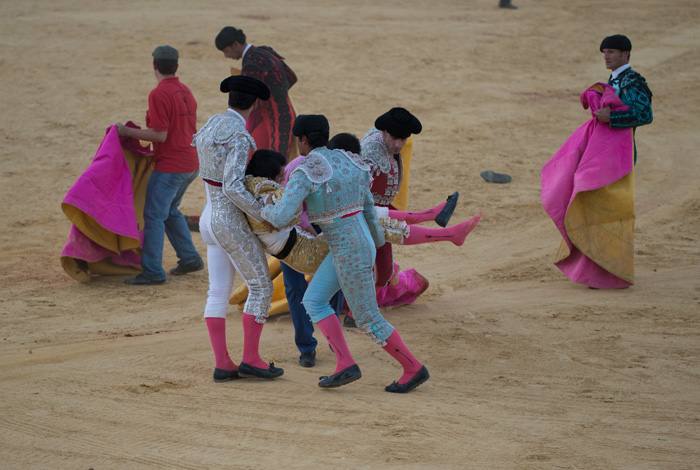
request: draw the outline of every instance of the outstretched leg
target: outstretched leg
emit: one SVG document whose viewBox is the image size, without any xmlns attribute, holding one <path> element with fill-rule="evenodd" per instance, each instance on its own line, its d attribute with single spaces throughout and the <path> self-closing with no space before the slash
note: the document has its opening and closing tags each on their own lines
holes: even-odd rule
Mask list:
<svg viewBox="0 0 700 470">
<path fill-rule="evenodd" d="M 468 235 L 479 223 L 481 216 L 477 215 L 461 223 L 445 228 L 435 228 L 425 227 L 418 225 L 409 225 L 409 236 L 404 239 L 403 245 L 411 245 L 443 241 L 449 241 L 453 243 L 457 246 L 461 246 Z"/>
</svg>

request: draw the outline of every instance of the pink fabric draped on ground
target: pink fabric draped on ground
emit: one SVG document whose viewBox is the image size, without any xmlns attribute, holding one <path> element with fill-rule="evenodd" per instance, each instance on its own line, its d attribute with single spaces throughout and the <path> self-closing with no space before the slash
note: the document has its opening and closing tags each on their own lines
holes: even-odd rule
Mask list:
<svg viewBox="0 0 700 470">
<path fill-rule="evenodd" d="M 86 225 L 83 229 L 84 233 L 73 224 L 61 256 L 93 263 L 107 259 L 118 265 L 140 267 L 140 256 L 131 249 L 120 251 L 119 236 L 133 240 L 132 245 L 142 245 L 143 232 L 139 230 L 134 202 L 134 189 L 132 183 L 132 172 L 126 159 L 116 126 L 111 126 L 107 131 L 89 166 L 80 176 L 66 194 L 63 201 L 63 210 L 71 221 L 77 222 L 76 218 L 85 215 Z M 138 142 L 124 142 L 124 147 L 134 154 L 142 156 L 148 154 L 147 148 L 141 147 Z M 104 238 L 98 234 L 104 231 L 114 234 L 114 238 Z M 114 244 L 106 242 L 114 240 Z"/>
<path fill-rule="evenodd" d="M 405 271 L 401 271 L 398 265 L 394 262 L 394 275 L 397 279 L 395 285 L 391 282 L 385 286 L 377 288 L 377 302 L 380 307 L 393 307 L 412 304 L 429 286 L 429 281 L 414 269 L 409 269 Z"/>
<path fill-rule="evenodd" d="M 572 203 L 578 194 L 587 191 L 594 191 L 617 182 L 633 171 L 633 142 L 631 129 L 614 129 L 605 123 L 600 123 L 593 117 L 578 128 L 544 166 L 541 172 L 541 201 L 546 212 L 552 219 L 570 250 L 569 256 L 555 263 L 560 270 L 572 281 L 596 288 L 624 288 L 632 284 L 606 270 L 583 253 L 571 242 L 565 223 L 565 219 Z M 627 109 L 611 86 L 599 83 L 585 90 L 580 97 L 584 109 L 590 108 L 591 113 L 609 105 L 613 111 Z"/>
</svg>

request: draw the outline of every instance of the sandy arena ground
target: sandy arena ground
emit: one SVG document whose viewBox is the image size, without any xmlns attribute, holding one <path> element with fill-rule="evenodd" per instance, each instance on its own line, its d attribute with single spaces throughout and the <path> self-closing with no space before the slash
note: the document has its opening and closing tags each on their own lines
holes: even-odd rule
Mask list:
<svg viewBox="0 0 700 470">
<path fill-rule="evenodd" d="M 0 2 L 0 140 L 2 218 L 0 276 L 0 467 L 7 469 L 391 468 L 558 469 L 688 469 L 700 467 L 700 188 L 700 93 L 700 5 L 694 0 L 601 1 L 517 0 L 519 11 L 499 11 L 496 0 L 452 1 L 145 1 L 4 1 Z M 277 382 L 212 383 L 209 343 L 201 317 L 208 278 L 203 271 L 156 287 L 127 287 L 116 277 L 81 286 L 63 273 L 58 257 L 70 226 L 59 208 L 64 193 L 89 162 L 107 124 L 130 119 L 143 123 L 148 91 L 154 86 L 150 53 L 157 44 L 170 43 L 181 50 L 180 75 L 199 100 L 199 124 L 226 106 L 217 85 L 233 64 L 212 47 L 215 34 L 226 23 L 242 27 L 253 43 L 274 45 L 300 77 L 292 93 L 299 113 L 326 113 L 334 131 L 364 132 L 379 114 L 395 104 L 408 107 L 421 118 L 425 130 L 414 143 L 411 206 L 428 207 L 455 190 L 461 191 L 458 219 L 482 210 L 486 218 L 461 249 L 447 244 L 397 249 L 403 267 L 416 267 L 431 280 L 431 288 L 415 305 L 385 312 L 433 374 L 430 382 L 408 396 L 387 395 L 382 388 L 400 374 L 396 363 L 358 331 L 348 331 L 349 341 L 365 375 L 357 384 L 329 392 L 317 388 L 317 377 L 333 368 L 333 357 L 322 339 L 317 368 L 299 368 L 288 315 L 270 320 L 263 336 L 263 354 L 287 370 Z M 638 131 L 636 285 L 627 291 L 592 291 L 568 282 L 550 263 L 560 239 L 539 203 L 539 169 L 575 127 L 589 117 L 578 104 L 578 93 L 595 81 L 608 79 L 597 47 L 603 35 L 629 33 L 634 44 L 632 62 L 654 90 L 655 122 Z M 512 185 L 487 185 L 478 175 L 485 168 L 513 174 Z M 240 315 L 232 307 L 229 338 L 234 358 L 240 357 Z M 204 194 L 198 182 L 183 201 L 186 213 L 200 212 Z M 176 262 L 170 245 L 166 246 L 166 268 Z"/>
</svg>

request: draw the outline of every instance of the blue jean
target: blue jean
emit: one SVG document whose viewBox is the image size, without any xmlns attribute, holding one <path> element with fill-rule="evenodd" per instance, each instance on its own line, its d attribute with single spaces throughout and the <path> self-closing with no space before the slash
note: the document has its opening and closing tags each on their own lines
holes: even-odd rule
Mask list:
<svg viewBox="0 0 700 470">
<path fill-rule="evenodd" d="M 315 351 L 317 344 L 317 340 L 313 337 L 314 327 L 302 303 L 302 300 L 307 288 L 307 283 L 304 274 L 298 272 L 283 263 L 280 263 L 283 275 L 286 296 L 294 329 L 295 336 L 294 337 L 295 343 L 300 353 L 309 353 Z M 331 300 L 330 304 L 337 314 L 341 314 L 345 301 L 342 292 L 339 290 Z"/>
<path fill-rule="evenodd" d="M 167 236 L 177 255 L 179 263 L 185 264 L 194 263 L 201 259 L 192 241 L 191 235 L 184 216 L 178 209 L 183 196 L 191 182 L 197 177 L 198 172 L 186 173 L 166 173 L 153 171 L 148 182 L 144 211 L 144 240 L 141 263 L 143 276 L 155 280 L 165 280 L 166 274 L 162 266 L 164 242 L 164 234 Z"/>
</svg>

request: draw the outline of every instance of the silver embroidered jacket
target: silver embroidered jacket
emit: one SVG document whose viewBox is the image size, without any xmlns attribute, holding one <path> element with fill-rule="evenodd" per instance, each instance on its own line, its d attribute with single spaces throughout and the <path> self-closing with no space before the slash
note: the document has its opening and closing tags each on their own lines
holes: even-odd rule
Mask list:
<svg viewBox="0 0 700 470">
<path fill-rule="evenodd" d="M 197 146 L 200 167 L 199 174 L 203 179 L 222 184 L 222 189 L 225 195 L 240 209 L 250 216 L 259 219 L 262 206 L 245 188 L 245 172 L 249 151 L 255 148 L 255 142 L 246 129 L 246 124 L 244 118 L 234 110 L 229 109 L 225 112 L 212 116 L 194 137 L 193 143 Z"/>
<path fill-rule="evenodd" d="M 380 206 L 391 206 L 395 197 L 399 190 L 402 171 L 401 160 L 390 153 L 384 142 L 382 132 L 375 128 L 371 128 L 361 140 L 361 155 L 363 160 L 370 168 L 371 174 L 373 178 L 371 189 L 375 203 Z"/>
</svg>

